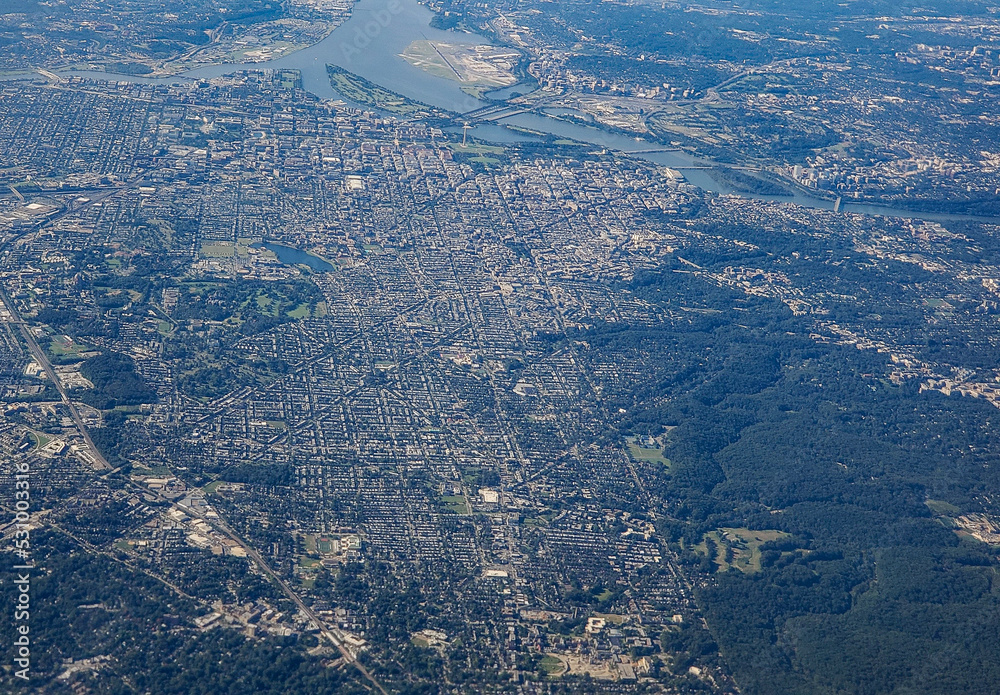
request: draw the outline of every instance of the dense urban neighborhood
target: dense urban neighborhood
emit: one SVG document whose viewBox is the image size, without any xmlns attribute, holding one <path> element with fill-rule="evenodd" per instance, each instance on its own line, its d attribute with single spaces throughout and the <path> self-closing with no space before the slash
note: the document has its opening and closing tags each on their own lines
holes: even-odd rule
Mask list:
<svg viewBox="0 0 1000 695">
<path fill-rule="evenodd" d="M 428 3 L 250 3 L 26 3 L 0 3 L 0 195 L 0 487 L 11 606 L 19 571 L 31 574 L 31 615 L 1 619 L 0 643 L 14 655 L 19 624 L 31 638 L 31 665 L 2 661 L 5 690 L 53 693 L 612 693 L 991 692 L 1000 605 L 997 322 L 1000 315 L 1000 130 L 1000 19 L 986 6 L 873 14 L 866 7 L 798 14 L 783 3 Z M 403 94 L 332 62 L 317 68 L 339 99 L 307 90 L 302 71 L 267 62 L 323 40 L 354 15 L 402 23 L 411 11 L 440 33 L 395 47 L 392 59 L 469 96 L 465 112 Z M 218 62 L 242 63 L 223 75 L 170 77 Z"/>
</svg>

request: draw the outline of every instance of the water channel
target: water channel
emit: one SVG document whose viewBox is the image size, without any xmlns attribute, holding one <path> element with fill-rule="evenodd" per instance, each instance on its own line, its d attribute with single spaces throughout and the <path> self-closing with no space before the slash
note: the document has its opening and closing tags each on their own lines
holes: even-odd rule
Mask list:
<svg viewBox="0 0 1000 695">
<path fill-rule="evenodd" d="M 406 97 L 453 112 L 466 113 L 489 104 L 464 93 L 457 82 L 433 75 L 411 65 L 399 55 L 411 42 L 424 39 L 443 42 L 477 44 L 487 43 L 487 39 L 477 34 L 431 28 L 432 12 L 414 0 L 358 0 L 350 18 L 318 44 L 267 62 L 251 64 L 220 64 L 198 68 L 171 78 L 145 78 L 97 72 L 68 71 L 60 74 L 99 79 L 153 83 L 175 83 L 189 79 L 205 79 L 248 69 L 285 69 L 299 71 L 305 89 L 321 98 L 346 100 L 332 88 L 326 72 L 327 63 L 339 66 Z M 557 114 L 522 113 L 491 123 L 477 125 L 470 131 L 473 137 L 501 144 L 538 139 L 522 129 L 578 141 L 603 149 L 630 154 L 663 166 L 681 170 L 688 182 L 705 190 L 776 202 L 789 202 L 813 208 L 832 210 L 835 203 L 798 191 L 788 196 L 752 195 L 738 192 L 712 178 L 708 168 L 712 163 L 649 141 L 564 120 L 566 109 Z M 843 202 L 840 210 L 879 215 L 913 217 L 937 221 L 970 220 L 997 222 L 996 218 L 917 212 L 883 206 Z M 489 93 L 495 98 L 505 98 L 515 91 L 528 92 L 531 85 L 519 84 Z"/>
</svg>

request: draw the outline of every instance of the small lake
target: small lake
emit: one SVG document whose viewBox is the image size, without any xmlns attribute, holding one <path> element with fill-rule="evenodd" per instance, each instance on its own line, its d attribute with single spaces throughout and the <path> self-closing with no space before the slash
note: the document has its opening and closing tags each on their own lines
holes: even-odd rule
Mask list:
<svg viewBox="0 0 1000 695">
<path fill-rule="evenodd" d="M 264 242 L 260 244 L 254 244 L 255 247 L 263 247 L 273 252 L 281 263 L 288 265 L 304 265 L 314 270 L 323 272 L 335 270 L 334 266 L 325 260 L 300 249 L 270 242 Z"/>
</svg>

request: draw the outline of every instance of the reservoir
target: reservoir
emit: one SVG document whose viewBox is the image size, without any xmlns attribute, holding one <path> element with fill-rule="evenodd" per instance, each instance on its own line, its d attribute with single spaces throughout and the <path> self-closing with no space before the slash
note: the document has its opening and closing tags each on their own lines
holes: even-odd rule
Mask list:
<svg viewBox="0 0 1000 695">
<path fill-rule="evenodd" d="M 288 265 L 295 265 L 299 264 L 304 265 L 314 270 L 323 272 L 334 270 L 334 266 L 325 260 L 319 257 L 308 253 L 299 249 L 271 242 L 264 242 L 261 244 L 254 244 L 255 247 L 263 247 L 273 252 L 281 263 Z"/>
</svg>

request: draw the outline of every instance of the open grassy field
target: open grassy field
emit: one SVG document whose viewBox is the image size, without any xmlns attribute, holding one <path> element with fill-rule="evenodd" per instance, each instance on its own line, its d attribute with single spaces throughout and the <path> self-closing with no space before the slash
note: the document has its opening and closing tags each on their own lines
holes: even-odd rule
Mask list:
<svg viewBox="0 0 1000 695">
<path fill-rule="evenodd" d="M 539 664 L 542 670 L 544 670 L 549 676 L 559 676 L 567 670 L 566 664 L 560 659 L 551 655 L 546 655 Z"/>
<path fill-rule="evenodd" d="M 76 342 L 67 336 L 61 335 L 57 335 L 52 338 L 48 349 L 50 354 L 55 357 L 74 357 L 80 353 L 88 351 L 89 347 Z"/>
<path fill-rule="evenodd" d="M 935 514 L 942 515 L 954 515 L 960 513 L 961 510 L 957 507 L 947 502 L 929 499 L 925 501 L 926 506 L 932 510 Z"/>
<path fill-rule="evenodd" d="M 442 500 L 448 508 L 458 514 L 466 515 L 471 513 L 468 502 L 464 496 L 458 495 L 454 496 L 443 496 Z"/>
<path fill-rule="evenodd" d="M 300 319 L 309 317 L 311 314 L 310 304 L 302 303 L 294 309 L 287 312 L 288 316 L 295 319 Z"/>
<path fill-rule="evenodd" d="M 225 484 L 225 481 L 220 480 L 216 480 L 204 486 L 202 489 L 206 494 L 211 494 L 216 492 L 221 485 Z"/>
<path fill-rule="evenodd" d="M 775 530 L 752 530 L 745 528 L 724 528 L 720 530 L 723 542 L 733 549 L 733 555 L 732 566 L 745 573 L 752 573 L 760 571 L 761 567 L 760 561 L 761 557 L 760 546 L 765 543 L 789 536 L 789 534 Z"/>
<path fill-rule="evenodd" d="M 761 546 L 765 543 L 787 537 L 787 533 L 775 530 L 753 530 L 746 528 L 720 528 L 705 534 L 702 542 L 692 548 L 704 556 L 709 550 L 709 540 L 714 551 L 713 560 L 719 573 L 734 568 L 748 575 L 761 571 Z"/>
<path fill-rule="evenodd" d="M 53 438 L 41 433 L 32 431 L 28 433 L 30 438 L 35 442 L 36 448 L 41 448 L 47 445 Z"/>
<path fill-rule="evenodd" d="M 310 534 L 304 534 L 302 537 L 304 546 L 307 553 L 317 553 L 317 541 L 315 536 Z"/>
<path fill-rule="evenodd" d="M 483 156 L 492 154 L 497 155 L 502 155 L 505 151 L 503 147 L 493 145 L 489 145 L 476 142 L 469 142 L 464 146 L 459 142 L 449 143 L 450 148 L 457 153 L 476 155 Z"/>
<path fill-rule="evenodd" d="M 633 459 L 640 461 L 647 461 L 657 463 L 665 467 L 669 468 L 671 464 L 669 460 L 663 456 L 662 449 L 658 448 L 648 447 L 637 444 L 633 438 L 629 438 L 627 444 L 629 452 Z"/>
<path fill-rule="evenodd" d="M 378 109 L 402 116 L 430 115 L 432 111 L 430 107 L 393 92 L 350 72 L 336 66 L 327 65 L 331 86 L 344 97 L 364 106 Z"/>
</svg>

